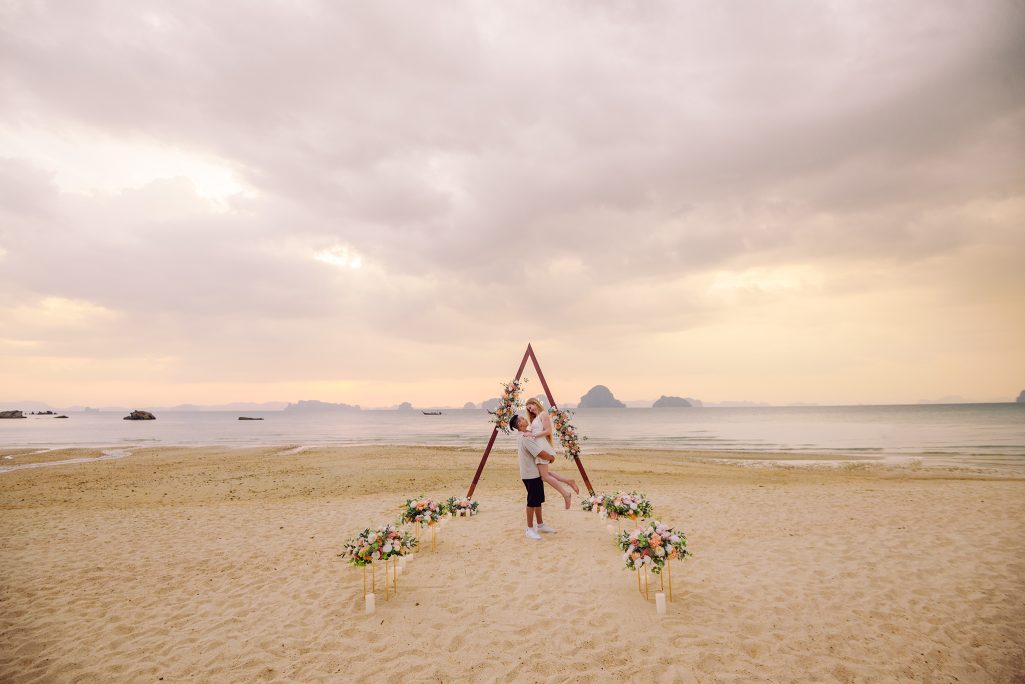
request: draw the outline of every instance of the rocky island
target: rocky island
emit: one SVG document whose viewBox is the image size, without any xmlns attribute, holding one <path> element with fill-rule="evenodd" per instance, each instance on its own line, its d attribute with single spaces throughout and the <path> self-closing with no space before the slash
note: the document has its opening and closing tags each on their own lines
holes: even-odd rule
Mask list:
<svg viewBox="0 0 1025 684">
<path fill-rule="evenodd" d="M 682 397 L 662 395 L 660 398 L 653 403 L 652 408 L 685 407 L 692 407 L 692 403 L 688 400 Z"/>
<path fill-rule="evenodd" d="M 21 410 L 6 410 L 4 411 L 0 411 L 0 419 L 12 419 L 27 418 Z"/>
<path fill-rule="evenodd" d="M 1016 403 L 1021 403 L 1025 404 L 1025 390 L 1022 390 L 1020 394 L 1018 396 L 1016 400 Z"/>
<path fill-rule="evenodd" d="M 133 410 L 130 415 L 124 417 L 123 420 L 156 420 L 155 415 L 147 411 L 139 410 Z"/>
<path fill-rule="evenodd" d="M 581 398 L 578 408 L 626 408 L 625 404 L 614 397 L 610 389 L 603 385 L 596 385 L 585 394 Z"/>
</svg>

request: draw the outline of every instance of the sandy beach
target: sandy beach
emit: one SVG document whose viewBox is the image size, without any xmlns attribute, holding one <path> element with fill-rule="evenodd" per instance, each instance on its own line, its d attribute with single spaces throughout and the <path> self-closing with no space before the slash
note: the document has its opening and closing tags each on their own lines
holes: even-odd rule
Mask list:
<svg viewBox="0 0 1025 684">
<path fill-rule="evenodd" d="M 475 449 L 395 448 L 142 449 L 115 459 L 1 473 L 0 680 L 13 682 L 208 681 L 895 681 L 1011 682 L 1025 679 L 1025 480 L 976 472 L 855 465 L 816 468 L 714 462 L 703 454 L 620 451 L 585 458 L 596 491 L 641 490 L 656 504 L 656 517 L 686 531 L 693 557 L 674 567 L 674 600 L 664 618 L 638 592 L 604 524 L 575 506 L 565 512 L 550 491 L 545 520 L 560 531 L 534 543 L 523 538 L 523 492 L 510 451 L 493 453 L 475 495 L 482 513 L 446 524 L 435 552 L 422 551 L 398 579 L 399 594 L 364 616 L 360 573 L 337 557 L 344 541 L 366 526 L 392 521 L 405 497 L 463 495 L 481 454 Z M 80 449 L 42 456 L 49 461 L 99 457 L 101 451 Z M 4 465 L 32 463 L 32 454 L 9 449 Z"/>
</svg>

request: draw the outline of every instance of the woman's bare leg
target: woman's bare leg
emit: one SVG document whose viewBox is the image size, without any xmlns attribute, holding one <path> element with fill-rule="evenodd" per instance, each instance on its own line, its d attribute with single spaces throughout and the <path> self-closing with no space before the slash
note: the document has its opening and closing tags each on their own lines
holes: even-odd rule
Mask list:
<svg viewBox="0 0 1025 684">
<path fill-rule="evenodd" d="M 549 471 L 549 473 L 552 477 L 561 482 L 566 484 L 573 490 L 575 494 L 579 494 L 579 488 L 576 483 L 574 479 L 566 477 L 554 472 Z"/>
<path fill-rule="evenodd" d="M 563 496 L 567 511 L 571 506 L 571 495 L 568 489 L 556 478 L 550 473 L 548 464 L 537 464 L 539 473 L 543 481 L 546 482 Z"/>
</svg>

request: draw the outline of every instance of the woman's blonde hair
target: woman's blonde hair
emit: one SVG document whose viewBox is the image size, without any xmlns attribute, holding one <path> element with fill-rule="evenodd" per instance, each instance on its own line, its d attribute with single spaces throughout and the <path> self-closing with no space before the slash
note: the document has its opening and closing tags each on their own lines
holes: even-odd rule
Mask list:
<svg viewBox="0 0 1025 684">
<path fill-rule="evenodd" d="M 539 399 L 532 397 L 525 401 L 525 407 L 529 415 L 530 413 L 529 407 L 534 404 L 538 410 L 535 416 L 545 412 L 545 410 Z M 552 436 L 550 433 L 546 438 L 550 446 L 554 446 Z"/>
</svg>

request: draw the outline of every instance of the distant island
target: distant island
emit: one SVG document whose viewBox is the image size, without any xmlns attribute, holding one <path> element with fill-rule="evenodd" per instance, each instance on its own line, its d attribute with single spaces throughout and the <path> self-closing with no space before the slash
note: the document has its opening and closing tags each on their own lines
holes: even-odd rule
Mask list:
<svg viewBox="0 0 1025 684">
<path fill-rule="evenodd" d="M 491 398 L 481 402 L 481 409 L 489 411 L 493 411 L 498 408 L 501 403 L 501 398 Z"/>
<path fill-rule="evenodd" d="M 661 395 L 661 397 L 652 404 L 652 408 L 685 407 L 692 407 L 692 403 L 688 400 L 682 397 Z"/>
<path fill-rule="evenodd" d="M 476 409 L 477 405 L 473 402 L 469 402 L 469 401 L 464 404 L 463 409 Z"/>
<path fill-rule="evenodd" d="M 1016 400 L 1016 403 L 1025 403 L 1025 390 L 1022 390 L 1020 394 L 1018 396 Z"/>
<path fill-rule="evenodd" d="M 410 402 L 406 401 L 397 406 L 395 410 L 404 411 L 412 411 L 415 409 Z"/>
<path fill-rule="evenodd" d="M 301 400 L 295 404 L 289 403 L 284 410 L 294 412 L 314 412 L 337 411 L 361 411 L 360 405 L 351 405 L 343 403 L 336 403 L 324 402 L 316 400 Z"/>
<path fill-rule="evenodd" d="M 626 408 L 625 404 L 614 397 L 610 389 L 603 385 L 596 385 L 581 397 L 578 408 Z"/>
</svg>

